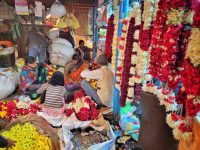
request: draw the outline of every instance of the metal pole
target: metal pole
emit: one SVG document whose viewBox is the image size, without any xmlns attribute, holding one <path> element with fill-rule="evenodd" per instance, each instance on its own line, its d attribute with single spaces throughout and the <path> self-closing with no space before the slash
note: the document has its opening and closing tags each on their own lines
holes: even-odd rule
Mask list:
<svg viewBox="0 0 200 150">
<path fill-rule="evenodd" d="M 98 8 L 98 0 L 95 0 L 95 4 L 93 10 L 93 36 L 94 34 L 93 39 L 93 58 L 97 57 L 96 56 L 97 51 L 98 37 L 98 29 L 97 24 L 96 20 L 97 22 Z"/>
</svg>

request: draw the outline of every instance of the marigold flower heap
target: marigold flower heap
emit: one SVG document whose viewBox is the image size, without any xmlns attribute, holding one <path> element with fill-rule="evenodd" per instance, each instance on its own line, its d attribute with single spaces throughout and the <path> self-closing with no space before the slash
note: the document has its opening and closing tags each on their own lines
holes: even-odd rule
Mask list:
<svg viewBox="0 0 200 150">
<path fill-rule="evenodd" d="M 8 149 L 11 150 L 48 150 L 52 150 L 52 148 L 51 139 L 47 136 L 39 134 L 34 126 L 27 122 L 27 123 L 22 124 L 18 124 L 14 125 L 11 129 L 7 131 L 3 131 L 2 134 L 5 138 L 9 138 L 15 141 L 16 141 L 15 146 L 11 148 Z M 0 150 L 5 150 L 8 148 L 0 148 Z"/>
</svg>

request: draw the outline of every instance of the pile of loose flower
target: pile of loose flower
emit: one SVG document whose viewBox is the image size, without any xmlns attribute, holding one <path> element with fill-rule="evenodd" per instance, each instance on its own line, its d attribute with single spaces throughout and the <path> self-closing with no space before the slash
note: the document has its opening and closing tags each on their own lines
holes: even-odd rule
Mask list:
<svg viewBox="0 0 200 150">
<path fill-rule="evenodd" d="M 12 140 L 16 141 L 16 143 L 14 147 L 8 149 L 11 150 L 31 150 L 35 149 L 40 150 L 52 150 L 52 146 L 50 138 L 47 136 L 39 134 L 36 129 L 32 124 L 27 122 L 28 123 L 21 124 L 17 124 L 13 126 L 10 130 L 3 131 L 1 134 L 6 138 L 12 139 Z M 6 150 L 6 148 L 0 148 L 0 150 Z"/>
<path fill-rule="evenodd" d="M 38 107 L 39 103 L 34 103 L 30 104 L 29 102 L 25 102 L 16 100 L 12 100 L 14 101 L 0 102 L 0 119 L 5 118 L 11 121 L 12 119 L 17 117 L 18 116 L 24 116 L 30 113 L 36 113 L 40 108 Z"/>
<path fill-rule="evenodd" d="M 74 95 L 74 100 L 68 104 L 66 114 L 69 118 L 74 112 L 76 116 L 79 120 L 83 121 L 94 120 L 99 118 L 100 111 L 96 108 L 96 104 L 93 102 L 89 96 L 85 96 L 83 91 L 81 90 L 77 92 Z"/>
</svg>

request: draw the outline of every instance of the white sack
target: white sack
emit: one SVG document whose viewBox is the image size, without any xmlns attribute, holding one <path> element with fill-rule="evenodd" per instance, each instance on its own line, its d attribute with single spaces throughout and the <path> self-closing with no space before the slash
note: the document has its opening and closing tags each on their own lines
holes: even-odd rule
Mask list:
<svg viewBox="0 0 200 150">
<path fill-rule="evenodd" d="M 66 14 L 66 10 L 64 5 L 60 2 L 59 1 L 55 1 L 52 5 L 50 9 L 50 12 L 51 16 L 60 18 L 61 17 L 65 15 Z"/>
<path fill-rule="evenodd" d="M 15 74 L 10 71 L 6 72 L 0 72 L 0 99 L 3 99 L 7 97 L 14 92 L 17 86 L 17 77 L 16 79 Z"/>
<path fill-rule="evenodd" d="M 61 44 L 67 46 L 65 47 L 73 48 L 72 44 L 67 40 L 62 38 L 57 38 L 53 40 L 52 39 L 52 44 Z"/>
<path fill-rule="evenodd" d="M 61 31 L 57 28 L 53 28 L 49 30 L 48 37 L 52 40 L 53 40 L 59 37 L 59 31 Z"/>
</svg>

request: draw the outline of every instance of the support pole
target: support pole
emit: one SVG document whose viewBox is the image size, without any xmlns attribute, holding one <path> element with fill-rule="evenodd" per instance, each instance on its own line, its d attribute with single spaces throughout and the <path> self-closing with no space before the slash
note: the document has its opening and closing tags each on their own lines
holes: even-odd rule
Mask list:
<svg viewBox="0 0 200 150">
<path fill-rule="evenodd" d="M 98 37 L 98 29 L 97 24 L 96 20 L 97 22 L 98 8 L 98 0 L 95 0 L 95 2 L 93 12 L 93 36 L 94 34 L 93 39 L 93 58 L 97 57 L 96 56 L 97 51 Z"/>
</svg>

